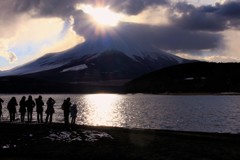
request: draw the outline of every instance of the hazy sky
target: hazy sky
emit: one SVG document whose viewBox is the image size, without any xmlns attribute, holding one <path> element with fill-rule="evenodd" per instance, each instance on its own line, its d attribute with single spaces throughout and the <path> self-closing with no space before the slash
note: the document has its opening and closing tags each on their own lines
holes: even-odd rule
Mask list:
<svg viewBox="0 0 240 160">
<path fill-rule="evenodd" d="M 117 36 L 127 38 L 146 46 L 150 45 L 185 58 L 197 59 L 211 61 L 240 61 L 240 47 L 239 43 L 240 37 L 240 0 L 0 0 L 0 70 L 5 70 L 20 65 L 37 58 L 47 53 L 58 52 L 71 48 L 100 34 L 104 34 L 113 33 Z"/>
</svg>

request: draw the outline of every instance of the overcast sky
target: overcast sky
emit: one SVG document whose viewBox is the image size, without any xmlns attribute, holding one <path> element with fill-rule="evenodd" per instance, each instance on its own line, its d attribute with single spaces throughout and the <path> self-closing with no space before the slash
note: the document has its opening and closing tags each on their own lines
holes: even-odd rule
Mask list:
<svg viewBox="0 0 240 160">
<path fill-rule="evenodd" d="M 113 33 L 117 36 L 135 41 L 146 47 L 153 46 L 176 55 L 186 58 L 222 62 L 240 61 L 240 0 L 0 0 L 0 70 L 5 70 L 20 65 L 37 58 L 47 53 L 58 52 L 71 48 L 94 37 L 99 29 L 98 25 L 92 21 L 91 8 L 107 8 L 112 11 L 104 13 L 106 17 L 110 14 L 118 17 L 113 26 L 102 27 L 100 32 Z"/>
</svg>

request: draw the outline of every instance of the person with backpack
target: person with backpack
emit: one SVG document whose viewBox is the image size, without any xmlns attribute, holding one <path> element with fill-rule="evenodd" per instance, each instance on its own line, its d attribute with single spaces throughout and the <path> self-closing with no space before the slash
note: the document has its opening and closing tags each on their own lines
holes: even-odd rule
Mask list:
<svg viewBox="0 0 240 160">
<path fill-rule="evenodd" d="M 48 123 L 48 118 L 49 120 L 50 125 L 52 122 L 52 116 L 54 112 L 55 114 L 54 108 L 55 100 L 50 97 L 47 102 L 47 108 L 45 113 L 47 114 L 45 123 Z"/>
<path fill-rule="evenodd" d="M 31 122 L 32 120 L 32 115 L 34 106 L 35 108 L 35 103 L 32 98 L 32 96 L 29 96 L 27 102 L 26 100 L 27 114 L 28 122 Z"/>
<path fill-rule="evenodd" d="M 71 100 L 69 97 L 65 100 L 64 101 L 62 105 L 62 109 L 64 112 L 64 120 L 65 124 L 69 124 L 69 118 L 70 108 L 72 103 L 69 101 Z"/>
<path fill-rule="evenodd" d="M 42 96 L 39 96 L 36 100 L 35 98 L 36 105 L 37 119 L 38 123 L 43 123 L 43 107 L 44 103 L 42 99 Z"/>
</svg>

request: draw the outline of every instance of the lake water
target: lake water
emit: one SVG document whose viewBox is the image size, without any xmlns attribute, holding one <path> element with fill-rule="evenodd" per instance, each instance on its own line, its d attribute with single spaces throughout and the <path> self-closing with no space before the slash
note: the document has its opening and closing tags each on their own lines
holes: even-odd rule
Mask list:
<svg viewBox="0 0 240 160">
<path fill-rule="evenodd" d="M 170 130 L 196 131 L 213 132 L 223 132 L 240 133 L 240 96 L 212 96 L 208 95 L 186 96 L 164 95 L 155 95 L 137 94 L 133 95 L 129 94 L 125 95 L 117 94 L 76 94 L 66 95 L 62 94 L 58 95 L 52 95 L 44 94 L 43 97 L 45 103 L 49 97 L 51 97 L 56 100 L 55 110 L 56 112 L 53 117 L 54 122 L 63 122 L 63 112 L 61 109 L 61 105 L 64 99 L 71 96 L 71 101 L 78 103 L 78 111 L 77 124 L 100 126 L 112 126 L 132 128 L 165 129 Z M 6 104 L 12 96 L 15 96 L 19 102 L 23 95 L 0 95 L 0 96 L 4 101 L 3 111 L 4 120 L 8 120 L 9 118 L 6 108 Z M 31 95 L 36 99 L 39 95 Z M 34 111 L 34 119 L 36 122 L 36 114 Z M 20 109 L 18 105 L 17 110 Z"/>
</svg>

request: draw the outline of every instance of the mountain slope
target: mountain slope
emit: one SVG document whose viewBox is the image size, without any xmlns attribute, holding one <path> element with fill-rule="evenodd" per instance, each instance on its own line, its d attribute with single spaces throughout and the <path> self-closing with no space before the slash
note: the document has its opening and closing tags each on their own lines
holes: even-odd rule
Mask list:
<svg viewBox="0 0 240 160">
<path fill-rule="evenodd" d="M 84 43 L 66 51 L 58 53 L 47 54 L 36 60 L 27 64 L 6 72 L 1 73 L 0 76 L 23 75 L 27 75 L 32 78 L 36 78 L 45 79 L 53 81 L 69 82 L 90 81 L 102 81 L 109 80 L 130 79 L 135 78 L 146 73 L 151 72 L 168 66 L 190 62 L 186 60 L 158 49 L 148 48 L 142 48 L 132 42 L 122 41 L 114 39 L 115 40 L 109 40 L 98 38 L 93 40 L 84 42 Z"/>
<path fill-rule="evenodd" d="M 146 73 L 165 67 L 172 65 L 179 64 L 179 61 L 174 59 L 166 60 L 166 57 L 160 57 L 157 59 L 153 59 L 149 57 L 144 57 L 144 58 L 136 56 L 136 59 L 133 59 L 121 52 L 112 50 L 104 52 L 85 56 L 78 59 L 74 59 L 70 62 L 60 67 L 32 74 L 29 76 L 40 77 L 46 77 L 52 80 L 57 79 L 66 82 L 91 81 L 112 80 L 127 79 L 131 79 L 139 76 Z"/>
</svg>

